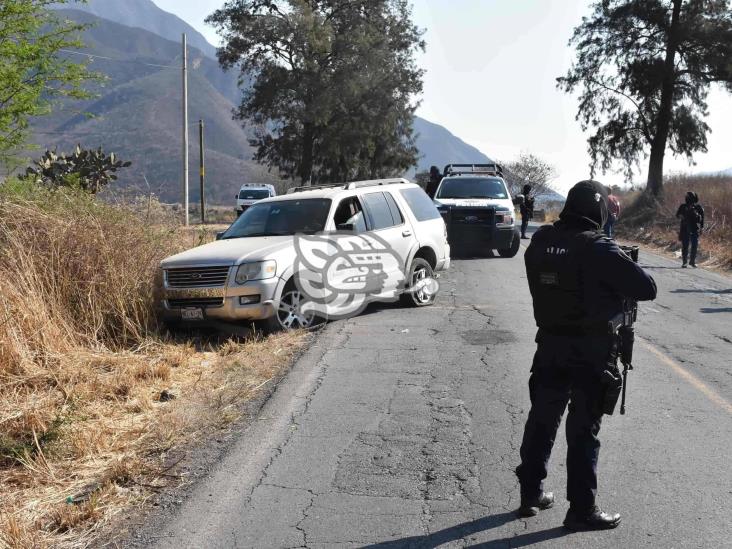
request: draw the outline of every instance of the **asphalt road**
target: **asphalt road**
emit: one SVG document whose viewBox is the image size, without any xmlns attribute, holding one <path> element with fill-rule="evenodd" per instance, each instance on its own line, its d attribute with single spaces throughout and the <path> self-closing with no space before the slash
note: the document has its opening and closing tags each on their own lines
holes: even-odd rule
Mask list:
<svg viewBox="0 0 732 549">
<path fill-rule="evenodd" d="M 442 293 L 435 307 L 413 310 L 390 305 L 373 309 L 358 318 L 330 324 L 278 389 L 261 414 L 207 479 L 203 480 L 169 520 L 158 528 L 157 548 L 292 547 L 394 547 L 711 548 L 732 547 L 732 521 L 729 509 L 732 491 L 732 280 L 712 273 L 681 269 L 672 261 L 642 253 L 641 262 L 651 268 L 659 286 L 659 300 L 641 306 L 635 371 L 630 375 L 628 415 L 605 418 L 601 434 L 599 503 L 608 510 L 623 513 L 623 523 L 616 531 L 571 534 L 560 526 L 568 505 L 564 499 L 566 446 L 560 429 L 547 484 L 558 496 L 558 505 L 534 518 L 519 521 L 512 513 L 519 503 L 514 468 L 529 403 L 527 385 L 535 331 L 522 257 L 458 260 L 441 280 Z"/>
</svg>

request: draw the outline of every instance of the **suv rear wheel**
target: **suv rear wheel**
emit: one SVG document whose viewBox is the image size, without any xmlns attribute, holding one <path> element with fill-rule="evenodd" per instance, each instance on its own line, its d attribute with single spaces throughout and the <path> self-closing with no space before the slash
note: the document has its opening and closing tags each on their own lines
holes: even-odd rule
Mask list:
<svg viewBox="0 0 732 549">
<path fill-rule="evenodd" d="M 412 262 L 407 277 L 407 284 L 405 292 L 401 296 L 402 303 L 409 306 L 420 307 L 432 305 L 436 298 L 436 292 L 429 292 L 427 288 L 419 287 L 420 281 L 434 278 L 433 270 L 430 264 L 424 258 L 415 258 Z"/>
</svg>

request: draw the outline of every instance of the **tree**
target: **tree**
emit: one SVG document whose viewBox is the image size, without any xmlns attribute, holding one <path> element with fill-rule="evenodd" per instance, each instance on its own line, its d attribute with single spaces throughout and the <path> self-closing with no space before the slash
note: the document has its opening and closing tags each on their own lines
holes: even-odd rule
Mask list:
<svg viewBox="0 0 732 549">
<path fill-rule="evenodd" d="M 77 36 L 84 26 L 60 20 L 47 6 L 67 2 L 52 0 L 1 0 L 0 5 L 0 160 L 5 161 L 27 141 L 29 121 L 33 117 L 48 114 L 54 102 L 62 97 L 85 98 L 89 96 L 82 88 L 83 82 L 93 76 L 85 65 L 73 62 L 63 57 L 63 49 L 83 47 Z"/>
<path fill-rule="evenodd" d="M 509 188 L 511 195 L 515 196 L 522 193 L 522 189 L 524 185 L 529 184 L 532 186 L 532 194 L 535 196 L 540 196 L 552 191 L 550 181 L 556 177 L 556 169 L 550 164 L 534 154 L 522 152 L 517 159 L 504 165 L 504 178 Z"/>
<path fill-rule="evenodd" d="M 243 80 L 252 74 L 255 82 L 245 93 L 235 117 L 255 127 L 252 144 L 257 147 L 255 159 L 277 169 L 286 177 L 299 177 L 303 183 L 337 181 L 366 176 L 377 177 L 403 172 L 416 163 L 417 157 L 412 125 L 416 103 L 412 100 L 422 89 L 422 71 L 415 66 L 414 53 L 424 47 L 420 32 L 411 21 L 411 9 L 407 0 L 231 0 L 207 19 L 223 38 L 224 46 L 218 53 L 223 68 L 239 67 Z"/>
<path fill-rule="evenodd" d="M 430 180 L 430 171 L 423 171 L 421 172 L 417 172 L 414 177 L 414 182 L 424 189 L 426 189 L 427 185 Z"/>
<path fill-rule="evenodd" d="M 32 166 L 27 169 L 24 177 L 37 183 L 55 186 L 77 186 L 84 191 L 95 194 L 117 179 L 116 173 L 119 169 L 129 167 L 132 162 L 119 160 L 114 153 L 108 155 L 104 153 L 101 147 L 95 150 L 82 149 L 78 144 L 73 153 L 68 155 L 54 151 L 46 151 L 42 157 Z"/>
<path fill-rule="evenodd" d="M 604 0 L 593 3 L 593 13 L 576 28 L 570 44 L 576 46 L 576 60 L 566 76 L 558 79 L 558 87 L 570 92 L 580 89 L 578 116 L 584 130 L 592 127 L 595 132 L 588 141 L 593 171 L 598 163 L 604 173 L 618 161 L 622 162 L 629 179 L 642 158 L 649 158 L 647 190 L 657 197 L 662 191 L 664 158 L 668 148 L 676 155 L 685 155 L 691 163 L 695 152 L 706 152 L 708 126 L 705 121 L 708 111 L 707 98 L 711 84 L 719 83 L 732 92 L 732 13 L 729 0 Z"/>
</svg>

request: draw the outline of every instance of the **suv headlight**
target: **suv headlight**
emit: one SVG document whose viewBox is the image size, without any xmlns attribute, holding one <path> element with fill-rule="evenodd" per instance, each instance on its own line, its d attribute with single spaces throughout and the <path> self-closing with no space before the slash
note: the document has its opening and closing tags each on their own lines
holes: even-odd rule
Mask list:
<svg viewBox="0 0 732 549">
<path fill-rule="evenodd" d="M 495 215 L 496 217 L 496 226 L 505 227 L 512 226 L 514 223 L 513 213 L 509 211 L 502 210 L 498 210 Z"/>
<path fill-rule="evenodd" d="M 244 263 L 238 267 L 235 279 L 237 284 L 243 284 L 249 281 L 256 280 L 263 280 L 273 278 L 276 274 L 276 262 L 272 260 L 258 262 Z"/>
</svg>

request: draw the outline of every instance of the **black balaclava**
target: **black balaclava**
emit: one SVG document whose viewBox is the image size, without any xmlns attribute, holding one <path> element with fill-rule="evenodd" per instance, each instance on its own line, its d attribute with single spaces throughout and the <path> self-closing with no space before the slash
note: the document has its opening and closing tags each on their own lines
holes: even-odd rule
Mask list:
<svg viewBox="0 0 732 549">
<path fill-rule="evenodd" d="M 695 203 L 695 193 L 691 191 L 690 191 L 686 193 L 685 200 L 686 204 L 690 205 Z"/>
<path fill-rule="evenodd" d="M 531 185 L 525 184 L 527 185 L 524 185 L 522 190 L 524 195 L 529 195 L 530 192 L 532 188 Z"/>
<path fill-rule="evenodd" d="M 607 193 L 605 186 L 594 180 L 586 180 L 578 183 L 569 191 L 564 207 L 560 215 L 560 221 L 569 224 L 589 224 L 592 228 L 601 229 L 608 220 Z"/>
</svg>

